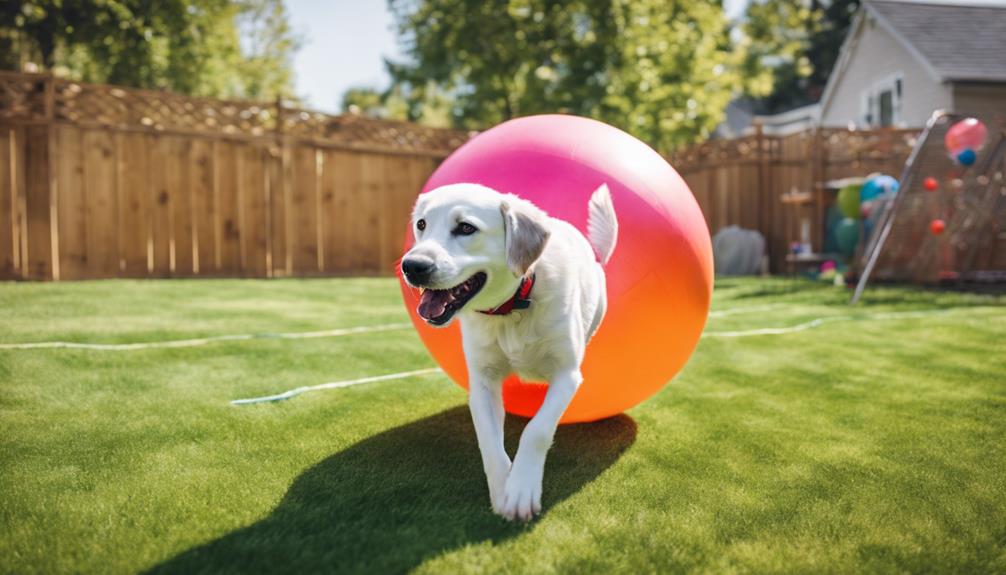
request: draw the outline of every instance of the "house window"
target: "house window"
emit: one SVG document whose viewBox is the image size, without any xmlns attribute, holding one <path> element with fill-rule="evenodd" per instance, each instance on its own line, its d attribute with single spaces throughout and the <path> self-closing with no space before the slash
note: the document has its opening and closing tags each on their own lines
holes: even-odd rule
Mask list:
<svg viewBox="0 0 1006 575">
<path fill-rule="evenodd" d="M 901 121 L 902 91 L 902 78 L 898 76 L 889 78 L 875 84 L 871 88 L 864 92 L 864 123 L 869 127 L 879 127 L 900 125 Z"/>
</svg>

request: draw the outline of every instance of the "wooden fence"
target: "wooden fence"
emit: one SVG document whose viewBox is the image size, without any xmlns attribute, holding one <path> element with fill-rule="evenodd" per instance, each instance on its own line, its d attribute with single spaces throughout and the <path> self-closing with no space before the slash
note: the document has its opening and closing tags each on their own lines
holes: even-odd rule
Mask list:
<svg viewBox="0 0 1006 575">
<path fill-rule="evenodd" d="M 768 136 L 758 132 L 753 135 L 731 140 L 715 140 L 671 154 L 669 160 L 686 181 L 699 202 L 712 234 L 729 224 L 759 231 L 765 236 L 772 270 L 783 270 L 789 243 L 800 239 L 800 219 L 807 218 L 810 223 L 810 239 L 815 251 L 822 251 L 826 209 L 834 202 L 834 196 L 825 191 L 824 183 L 831 180 L 883 172 L 899 177 L 905 161 L 915 143 L 919 130 L 892 130 L 856 131 L 831 128 L 820 128 L 786 136 Z M 794 191 L 810 198 L 806 204 L 784 204 L 781 197 Z"/>
<path fill-rule="evenodd" d="M 83 84 L 49 76 L 0 72 L 0 278 L 43 279 L 220 276 L 269 277 L 299 275 L 390 274 L 400 252 L 413 197 L 441 160 L 469 137 L 465 133 L 351 116 L 329 116 L 275 103 L 234 102 L 186 97 L 167 93 Z"/>
<path fill-rule="evenodd" d="M 0 278 L 39 279 L 223 276 L 266 277 L 318 275 L 390 274 L 400 251 L 412 199 L 439 162 L 469 137 L 466 133 L 352 116 L 330 116 L 276 103 L 236 102 L 186 97 L 168 93 L 85 84 L 43 75 L 0 72 Z M 783 137 L 758 134 L 734 140 L 712 141 L 668 156 L 691 187 L 713 233 L 730 223 L 761 231 L 767 239 L 773 269 L 780 270 L 789 242 L 799 238 L 798 209 L 781 204 L 780 195 L 795 190 L 811 194 L 810 215 L 815 250 L 822 247 L 824 212 L 831 200 L 819 186 L 826 180 L 881 171 L 897 175 L 914 142 L 916 130 L 857 131 L 821 129 Z"/>
</svg>

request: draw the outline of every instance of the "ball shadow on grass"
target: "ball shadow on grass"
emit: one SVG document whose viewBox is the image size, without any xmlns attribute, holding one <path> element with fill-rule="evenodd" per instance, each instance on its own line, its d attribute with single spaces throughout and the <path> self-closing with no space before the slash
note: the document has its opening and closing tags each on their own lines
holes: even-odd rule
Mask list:
<svg viewBox="0 0 1006 575">
<path fill-rule="evenodd" d="M 481 462 L 467 408 L 457 407 L 381 433 L 321 461 L 297 477 L 280 503 L 268 516 L 251 525 L 184 552 L 153 568 L 149 573 L 290 572 L 404 572 L 443 552 L 482 542 L 498 542 L 534 528 L 534 523 L 527 525 L 509 523 L 491 513 Z M 544 483 L 543 512 L 575 493 L 613 464 L 635 440 L 636 424 L 630 417 L 622 415 L 597 422 L 559 427 L 547 464 Z M 509 416 L 506 431 L 508 450 L 512 453 L 526 420 Z"/>
</svg>

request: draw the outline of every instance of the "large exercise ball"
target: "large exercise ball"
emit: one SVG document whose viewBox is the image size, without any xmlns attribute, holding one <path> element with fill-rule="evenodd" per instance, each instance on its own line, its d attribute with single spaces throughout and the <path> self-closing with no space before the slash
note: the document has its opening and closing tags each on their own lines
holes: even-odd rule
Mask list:
<svg viewBox="0 0 1006 575">
<path fill-rule="evenodd" d="M 476 183 L 529 200 L 554 217 L 565 220 L 585 234 L 589 196 L 602 184 L 608 185 L 620 226 L 616 249 L 606 267 L 608 310 L 601 326 L 588 345 L 582 368 L 584 381 L 561 421 L 565 423 L 597 420 L 620 413 L 657 392 L 684 366 L 697 344 L 706 321 L 713 288 L 713 264 L 710 234 L 699 206 L 683 179 L 657 152 L 629 134 L 598 121 L 567 115 L 540 115 L 511 120 L 472 138 L 443 162 L 426 183 L 421 193 L 449 184 Z M 457 384 L 467 389 L 468 382 L 458 320 L 446 328 L 434 328 L 417 316 L 418 293 L 401 281 L 402 295 L 417 331 L 435 360 Z M 543 401 L 547 386 L 542 382 L 524 382 L 512 375 L 503 383 L 505 409 L 514 415 L 533 416 Z M 413 244 L 412 231 L 407 231 L 405 249 Z"/>
</svg>

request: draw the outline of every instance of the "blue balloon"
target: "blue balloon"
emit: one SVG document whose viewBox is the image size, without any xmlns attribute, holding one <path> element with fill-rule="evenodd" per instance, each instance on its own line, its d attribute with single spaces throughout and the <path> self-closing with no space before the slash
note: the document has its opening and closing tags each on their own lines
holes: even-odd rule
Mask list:
<svg viewBox="0 0 1006 575">
<path fill-rule="evenodd" d="M 891 176 L 887 175 L 882 175 L 872 178 L 864 183 L 860 190 L 860 201 L 864 202 L 872 200 L 883 194 L 889 193 L 893 194 L 897 192 L 899 188 L 899 182 Z"/>
<path fill-rule="evenodd" d="M 977 155 L 974 149 L 966 148 L 959 152 L 956 159 L 961 164 L 965 166 L 970 166 L 976 161 Z"/>
</svg>

